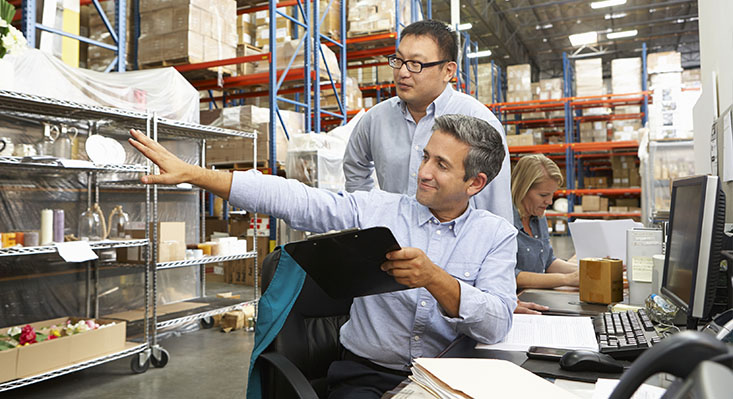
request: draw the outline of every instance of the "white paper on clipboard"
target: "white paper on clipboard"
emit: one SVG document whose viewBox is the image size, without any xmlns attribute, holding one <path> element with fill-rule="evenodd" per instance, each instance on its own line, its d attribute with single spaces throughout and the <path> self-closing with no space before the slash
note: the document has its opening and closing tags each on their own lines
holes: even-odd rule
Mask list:
<svg viewBox="0 0 733 399">
<path fill-rule="evenodd" d="M 626 230 L 636 227 L 644 227 L 641 223 L 636 222 L 631 219 L 607 220 L 595 220 L 579 219 L 568 224 L 578 259 L 593 257 L 609 257 L 624 260 L 626 259 Z"/>
</svg>

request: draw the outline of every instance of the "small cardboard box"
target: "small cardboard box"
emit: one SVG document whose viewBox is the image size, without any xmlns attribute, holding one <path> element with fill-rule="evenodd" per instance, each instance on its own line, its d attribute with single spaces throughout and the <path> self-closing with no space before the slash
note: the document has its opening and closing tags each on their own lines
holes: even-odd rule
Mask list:
<svg viewBox="0 0 733 399">
<path fill-rule="evenodd" d="M 220 323 L 222 330 L 229 331 L 243 329 L 245 321 L 245 316 L 244 311 L 240 310 L 236 310 L 225 313 L 222 317 Z"/>
<path fill-rule="evenodd" d="M 623 265 L 621 260 L 608 258 L 585 258 L 580 260 L 579 272 L 580 286 L 580 291 L 579 296 L 581 301 L 592 303 L 610 304 L 611 303 L 623 301 Z"/>
<path fill-rule="evenodd" d="M 172 261 L 185 260 L 186 240 L 186 235 L 185 222 L 159 222 L 158 231 L 158 262 L 168 262 Z"/>
<path fill-rule="evenodd" d="M 12 380 L 17 378 L 17 361 L 19 348 L 14 348 L 0 351 L 0 383 Z"/>
<path fill-rule="evenodd" d="M 506 135 L 507 146 L 529 146 L 534 145 L 534 136 L 531 134 L 520 134 L 518 135 Z"/>
<path fill-rule="evenodd" d="M 591 212 L 608 211 L 608 198 L 592 195 L 584 195 L 582 198 L 582 209 L 586 212 Z"/>
</svg>

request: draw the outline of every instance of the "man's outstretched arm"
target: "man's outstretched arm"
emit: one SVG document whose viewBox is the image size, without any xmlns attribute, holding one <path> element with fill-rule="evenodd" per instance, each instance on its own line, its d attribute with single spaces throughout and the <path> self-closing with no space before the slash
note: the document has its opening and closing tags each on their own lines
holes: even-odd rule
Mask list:
<svg viewBox="0 0 733 399">
<path fill-rule="evenodd" d="M 232 184 L 232 174 L 228 172 L 221 172 L 202 168 L 198 166 L 189 164 L 178 158 L 157 142 L 149 138 L 139 130 L 131 129 L 130 133 L 133 137 L 127 140 L 134 147 L 158 166 L 160 170 L 160 175 L 147 175 L 142 177 L 141 181 L 146 184 L 160 184 L 173 185 L 181 183 L 191 183 L 224 199 L 228 200 Z"/>
</svg>

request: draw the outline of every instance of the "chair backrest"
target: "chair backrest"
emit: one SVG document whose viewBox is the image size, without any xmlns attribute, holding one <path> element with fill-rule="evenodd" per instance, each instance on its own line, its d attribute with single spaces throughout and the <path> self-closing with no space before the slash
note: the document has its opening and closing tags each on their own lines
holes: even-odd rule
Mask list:
<svg viewBox="0 0 733 399">
<path fill-rule="evenodd" d="M 307 275 L 302 289 L 281 330 L 266 352 L 276 352 L 286 357 L 301 371 L 322 398 L 325 394 L 325 379 L 329 365 L 340 357 L 341 346 L 339 342 L 339 329 L 348 319 L 352 300 L 338 300 L 330 297 Z M 265 291 L 273 277 L 279 261 L 281 249 L 278 248 L 263 260 L 262 281 L 262 290 Z M 282 384 L 279 376 L 263 372 L 263 376 L 268 375 L 263 382 L 264 397 L 285 397 L 275 392 L 288 384 Z"/>
</svg>

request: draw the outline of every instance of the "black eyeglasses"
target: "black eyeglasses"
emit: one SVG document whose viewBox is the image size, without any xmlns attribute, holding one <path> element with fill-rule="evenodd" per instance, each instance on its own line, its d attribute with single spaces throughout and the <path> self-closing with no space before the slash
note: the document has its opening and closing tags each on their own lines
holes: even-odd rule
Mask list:
<svg viewBox="0 0 733 399">
<path fill-rule="evenodd" d="M 395 55 L 389 55 L 388 58 L 388 62 L 391 67 L 395 69 L 400 69 L 404 65 L 406 66 L 408 71 L 414 73 L 419 73 L 425 68 L 426 68 L 442 64 L 451 61 L 449 60 L 444 60 L 426 63 L 418 61 L 412 60 L 405 60 L 400 58 Z"/>
</svg>

